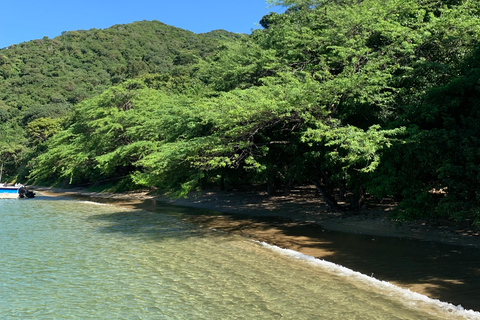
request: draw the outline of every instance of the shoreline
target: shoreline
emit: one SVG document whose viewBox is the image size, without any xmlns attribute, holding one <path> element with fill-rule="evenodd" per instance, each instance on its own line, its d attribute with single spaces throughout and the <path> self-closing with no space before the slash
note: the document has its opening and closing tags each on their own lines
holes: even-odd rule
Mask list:
<svg viewBox="0 0 480 320">
<path fill-rule="evenodd" d="M 330 212 L 314 194 L 302 190 L 290 196 L 268 197 L 260 192 L 231 192 L 209 191 L 184 199 L 173 199 L 144 192 L 117 193 L 91 192 L 81 189 L 61 189 L 36 187 L 32 189 L 48 196 L 61 196 L 110 204 L 128 208 L 159 212 L 178 206 L 181 219 L 203 228 L 230 233 L 285 249 L 289 249 L 306 255 L 332 262 L 408 290 L 470 309 L 480 311 L 480 304 L 477 300 L 480 293 L 480 268 L 480 237 L 476 230 L 448 225 L 438 225 L 420 222 L 410 222 L 399 225 L 387 218 L 392 205 L 387 203 L 364 211 L 359 214 Z M 181 208 L 196 208 L 186 210 Z"/>
<path fill-rule="evenodd" d="M 448 221 L 413 221 L 397 222 L 390 220 L 388 216 L 393 207 L 391 203 L 375 204 L 357 214 L 349 212 L 331 212 L 319 198 L 314 197 L 314 191 L 302 189 L 288 196 L 266 196 L 265 192 L 253 191 L 208 191 L 194 194 L 185 199 L 173 199 L 166 196 L 152 195 L 145 192 L 112 193 L 104 192 L 91 192 L 81 188 L 69 189 L 42 187 L 32 187 L 33 190 L 58 195 L 73 196 L 77 195 L 101 199 L 108 199 L 118 202 L 125 200 L 132 202 L 138 201 L 151 200 L 173 205 L 209 210 L 228 215 L 237 215 L 245 217 L 267 217 L 291 220 L 292 222 L 319 226 L 327 230 L 362 235 L 410 239 L 425 241 L 431 241 L 446 244 L 480 249 L 480 230 L 475 230 L 472 226 L 463 225 Z"/>
</svg>

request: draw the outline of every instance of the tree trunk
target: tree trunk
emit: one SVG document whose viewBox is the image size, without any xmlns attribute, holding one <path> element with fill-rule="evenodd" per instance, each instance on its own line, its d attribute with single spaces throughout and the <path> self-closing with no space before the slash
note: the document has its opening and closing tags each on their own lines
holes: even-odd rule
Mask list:
<svg viewBox="0 0 480 320">
<path fill-rule="evenodd" d="M 342 181 L 341 186 L 339 188 L 339 200 L 343 202 L 346 202 L 346 185 L 345 181 Z"/>
<path fill-rule="evenodd" d="M 314 185 L 315 185 L 316 189 L 322 196 L 329 209 L 333 211 L 341 211 L 341 207 L 340 206 L 337 202 L 333 194 L 332 193 L 327 191 L 326 188 L 321 185 L 319 181 L 313 180 L 311 180 Z"/>
<path fill-rule="evenodd" d="M 225 178 L 223 174 L 220 179 L 220 187 L 221 191 L 225 191 Z"/>
<path fill-rule="evenodd" d="M 354 195 L 354 196 L 350 205 L 350 209 L 354 211 L 360 211 L 362 208 L 364 204 L 365 200 L 365 188 L 362 186 L 361 186 Z"/>
<path fill-rule="evenodd" d="M 269 181 L 267 184 L 267 195 L 270 196 L 274 196 L 275 194 L 275 185 L 273 181 Z"/>
<path fill-rule="evenodd" d="M 284 196 L 288 196 L 290 193 L 292 187 L 293 181 L 293 179 L 288 179 L 284 180 Z"/>
</svg>

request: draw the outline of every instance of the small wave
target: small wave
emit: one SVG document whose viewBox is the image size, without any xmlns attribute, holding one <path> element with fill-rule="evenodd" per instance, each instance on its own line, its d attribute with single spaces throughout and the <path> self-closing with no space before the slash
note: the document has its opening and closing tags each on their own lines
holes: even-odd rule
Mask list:
<svg viewBox="0 0 480 320">
<path fill-rule="evenodd" d="M 115 205 L 103 203 L 92 201 L 74 201 L 78 203 L 90 204 L 102 206 L 113 206 Z"/>
<path fill-rule="evenodd" d="M 312 265 L 319 266 L 339 276 L 352 278 L 370 286 L 375 286 L 375 288 L 383 291 L 387 294 L 396 298 L 409 308 L 413 308 L 425 310 L 424 306 L 429 306 L 434 307 L 433 313 L 437 316 L 447 315 L 471 320 L 480 319 L 480 312 L 465 309 L 460 305 L 456 306 L 452 304 L 428 297 L 422 294 L 405 289 L 399 287 L 386 281 L 379 280 L 371 276 L 366 275 L 343 266 L 307 255 L 301 253 L 290 249 L 286 249 L 263 242 L 255 241 L 256 242 L 272 251 L 300 260 L 305 261 Z"/>
<path fill-rule="evenodd" d="M 114 207 L 120 211 L 132 211 L 139 212 L 144 210 L 140 209 L 125 207 L 122 206 L 117 204 L 103 203 L 94 201 L 84 200 L 73 200 L 74 202 L 84 204 L 88 204 L 92 205 L 110 207 Z"/>
</svg>

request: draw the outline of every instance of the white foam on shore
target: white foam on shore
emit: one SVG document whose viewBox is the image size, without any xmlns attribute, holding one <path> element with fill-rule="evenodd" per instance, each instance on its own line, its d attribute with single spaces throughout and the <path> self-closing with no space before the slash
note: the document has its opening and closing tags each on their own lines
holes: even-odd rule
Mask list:
<svg viewBox="0 0 480 320">
<path fill-rule="evenodd" d="M 93 201 L 77 201 L 79 200 L 76 201 L 74 202 L 89 204 L 97 205 L 102 206 L 115 206 L 111 204 L 102 203 Z"/>
<path fill-rule="evenodd" d="M 369 286 L 372 286 L 397 299 L 408 308 L 413 309 L 419 309 L 426 310 L 421 306 L 427 306 L 432 307 L 431 309 L 436 311 L 437 316 L 447 315 L 451 317 L 470 319 L 480 319 L 480 312 L 464 309 L 461 305 L 457 306 L 450 303 L 444 302 L 437 299 L 433 299 L 421 294 L 404 289 L 385 281 L 379 280 L 375 278 L 350 269 L 340 265 L 310 256 L 301 253 L 290 249 L 284 249 L 264 242 L 254 241 L 273 251 L 292 258 L 304 261 L 310 264 L 321 267 L 336 275 L 353 279 Z"/>
</svg>

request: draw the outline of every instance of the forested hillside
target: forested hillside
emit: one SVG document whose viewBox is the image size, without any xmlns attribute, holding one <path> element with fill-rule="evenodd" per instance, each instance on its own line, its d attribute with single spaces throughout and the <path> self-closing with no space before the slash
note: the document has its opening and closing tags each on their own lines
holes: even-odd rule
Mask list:
<svg viewBox="0 0 480 320">
<path fill-rule="evenodd" d="M 15 174 L 14 169 L 22 166 L 25 157 L 32 145 L 45 141 L 60 124 L 60 119 L 73 110 L 73 106 L 84 99 L 93 97 L 113 85 L 143 74 L 151 73 L 179 75 L 189 71 L 185 68 L 212 54 L 224 40 L 239 38 L 239 35 L 220 30 L 200 35 L 155 21 L 143 21 L 125 25 L 117 25 L 104 30 L 95 29 L 63 32 L 61 36 L 51 39 L 46 38 L 23 43 L 0 50 L 0 149 L 1 159 L 6 165 L 6 173 L 11 176 Z"/>
<path fill-rule="evenodd" d="M 61 121 L 44 113 L 33 122 L 23 115 L 34 147 L 30 153 L 28 180 L 33 183 L 67 183 L 71 185 L 86 185 L 101 181 L 117 181 L 122 188 L 152 187 L 182 195 L 194 189 L 210 185 L 262 184 L 271 189 L 280 186 L 287 191 L 294 184 L 314 184 L 332 210 L 360 210 L 365 196 L 392 197 L 399 201 L 397 214 L 402 218 L 445 217 L 480 224 L 479 182 L 480 176 L 480 46 L 480 1 L 346 0 L 319 1 L 313 0 L 270 0 L 273 4 L 287 6 L 284 14 L 268 14 L 260 22 L 264 29 L 255 31 L 250 35 L 223 43 L 216 48 L 193 43 L 184 55 L 160 56 L 150 60 L 135 54 L 127 66 L 107 68 L 104 81 L 93 85 L 90 77 L 102 79 L 95 71 L 83 69 L 81 75 L 65 73 L 65 77 L 78 79 L 71 88 L 68 81 L 62 81 L 61 99 L 44 101 L 40 105 L 69 103 Z M 34 79 L 27 100 L 38 96 L 37 89 L 56 76 L 46 69 L 41 82 Z M 118 48 L 100 48 L 98 52 L 109 60 L 120 61 Z M 104 90 L 77 98 L 76 90 L 85 91 L 92 86 Z M 2 109 L 22 110 L 4 95 Z M 15 57 L 11 48 L 2 52 L 2 62 Z M 61 39 L 81 37 L 82 33 L 68 32 Z M 23 81 L 23 77 L 8 76 L 5 81 Z M 79 44 L 71 49 L 79 55 L 83 52 Z M 132 40 L 142 31 L 129 33 Z M 97 60 L 93 57 L 90 63 L 94 67 Z M 70 65 L 60 58 L 59 64 Z M 150 46 L 147 40 L 141 47 Z"/>
</svg>

